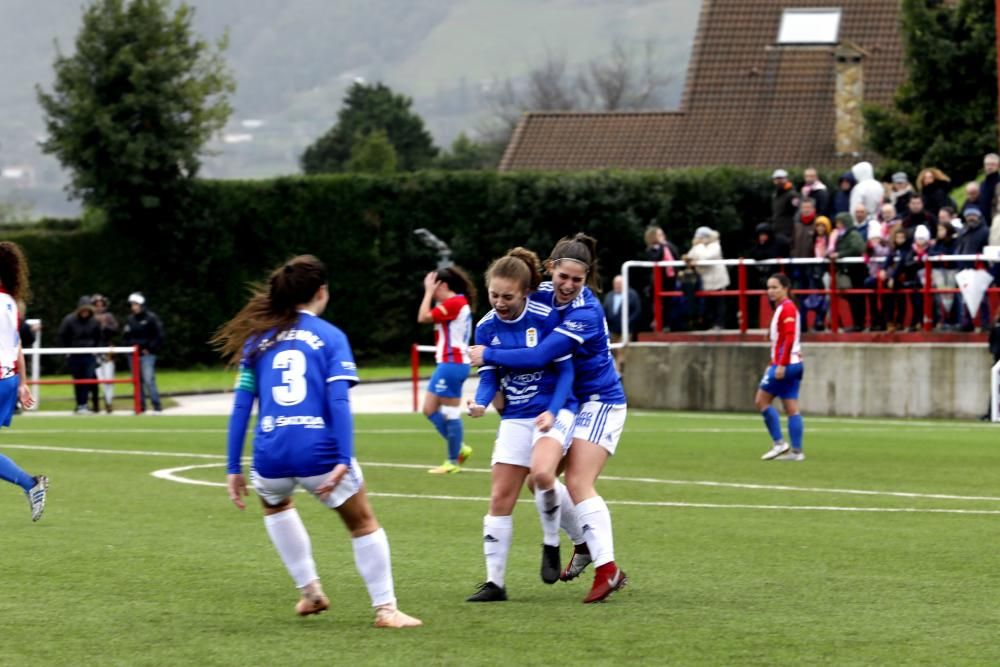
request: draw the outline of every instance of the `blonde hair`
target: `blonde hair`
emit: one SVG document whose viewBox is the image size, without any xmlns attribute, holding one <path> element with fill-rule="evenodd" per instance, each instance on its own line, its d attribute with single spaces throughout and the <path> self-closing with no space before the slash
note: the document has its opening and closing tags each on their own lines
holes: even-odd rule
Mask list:
<svg viewBox="0 0 1000 667">
<path fill-rule="evenodd" d="M 542 270 L 541 263 L 536 253 L 523 247 L 515 247 L 507 252 L 506 256 L 496 259 L 488 268 L 485 275 L 487 286 L 493 278 L 500 278 L 512 280 L 523 290 L 527 292 L 536 289 L 542 280 Z"/>
</svg>

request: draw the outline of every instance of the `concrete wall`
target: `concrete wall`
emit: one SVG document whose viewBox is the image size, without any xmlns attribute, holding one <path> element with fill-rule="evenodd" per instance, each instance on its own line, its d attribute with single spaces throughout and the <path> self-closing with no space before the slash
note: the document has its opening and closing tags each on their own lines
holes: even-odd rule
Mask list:
<svg viewBox="0 0 1000 667">
<path fill-rule="evenodd" d="M 853 416 L 934 417 L 970 417 L 982 415 L 988 408 L 991 357 L 984 344 L 828 344 L 803 345 L 805 369 L 799 403 L 806 414 Z M 754 411 L 753 396 L 770 357 L 767 343 L 639 343 L 628 346 L 623 379 L 631 408 L 719 411 Z"/>
</svg>

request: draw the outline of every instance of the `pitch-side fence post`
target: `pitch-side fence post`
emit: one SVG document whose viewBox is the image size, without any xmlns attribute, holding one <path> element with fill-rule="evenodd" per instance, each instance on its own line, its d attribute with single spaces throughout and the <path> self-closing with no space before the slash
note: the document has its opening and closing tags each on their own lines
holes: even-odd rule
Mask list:
<svg viewBox="0 0 1000 667">
<path fill-rule="evenodd" d="M 418 407 L 419 363 L 419 351 L 417 342 L 411 345 L 411 368 L 412 390 L 412 408 L 413 412 L 418 412 Z"/>
<path fill-rule="evenodd" d="M 137 416 L 142 413 L 142 394 L 140 349 L 137 344 L 132 351 L 132 376 L 134 400 L 134 411 Z"/>
</svg>

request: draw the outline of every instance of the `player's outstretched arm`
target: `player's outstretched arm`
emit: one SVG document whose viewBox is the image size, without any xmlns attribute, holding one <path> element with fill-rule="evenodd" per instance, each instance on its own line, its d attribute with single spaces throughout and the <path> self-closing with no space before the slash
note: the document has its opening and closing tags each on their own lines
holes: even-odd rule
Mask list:
<svg viewBox="0 0 1000 667">
<path fill-rule="evenodd" d="M 565 335 L 554 333 L 547 336 L 538 346 L 531 348 L 503 349 L 487 348 L 483 351 L 484 364 L 488 364 L 520 369 L 531 368 L 539 368 L 547 365 L 556 359 L 573 353 L 577 345 L 577 341 Z"/>
</svg>

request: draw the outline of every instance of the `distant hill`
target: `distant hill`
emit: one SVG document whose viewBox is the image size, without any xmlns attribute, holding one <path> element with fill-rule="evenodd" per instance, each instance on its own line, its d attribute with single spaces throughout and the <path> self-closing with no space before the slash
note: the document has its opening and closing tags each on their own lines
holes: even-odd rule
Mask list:
<svg viewBox="0 0 1000 667">
<path fill-rule="evenodd" d="M 606 53 L 616 37 L 637 42 L 653 39 L 663 60 L 663 71 L 673 75 L 664 106 L 673 107 L 678 104 L 701 0 L 251 0 L 193 0 L 199 33 L 212 40 L 229 30 L 230 44 L 225 56 L 236 76 L 235 114 L 226 130 L 237 143 L 215 142 L 216 155 L 206 160 L 205 175 L 232 178 L 250 178 L 298 172 L 298 157 L 304 148 L 333 124 L 345 87 L 356 78 L 381 81 L 410 96 L 440 146 L 447 146 L 460 131 L 475 132 L 487 119 L 489 86 L 508 77 L 516 78 L 544 60 L 546 52 L 563 55 L 574 65 Z M 51 85 L 55 39 L 70 54 L 79 25 L 81 0 L 0 0 L 0 155 L 0 168 L 26 166 L 33 175 L 30 187 L 17 191 L 22 200 L 33 200 L 37 213 L 72 213 L 73 209 L 60 203 L 59 189 L 66 179 L 56 162 L 40 153 L 35 145 L 44 128 L 34 92 L 34 84 Z M 12 179 L 0 179 L 0 198 L 10 198 Z"/>
</svg>

